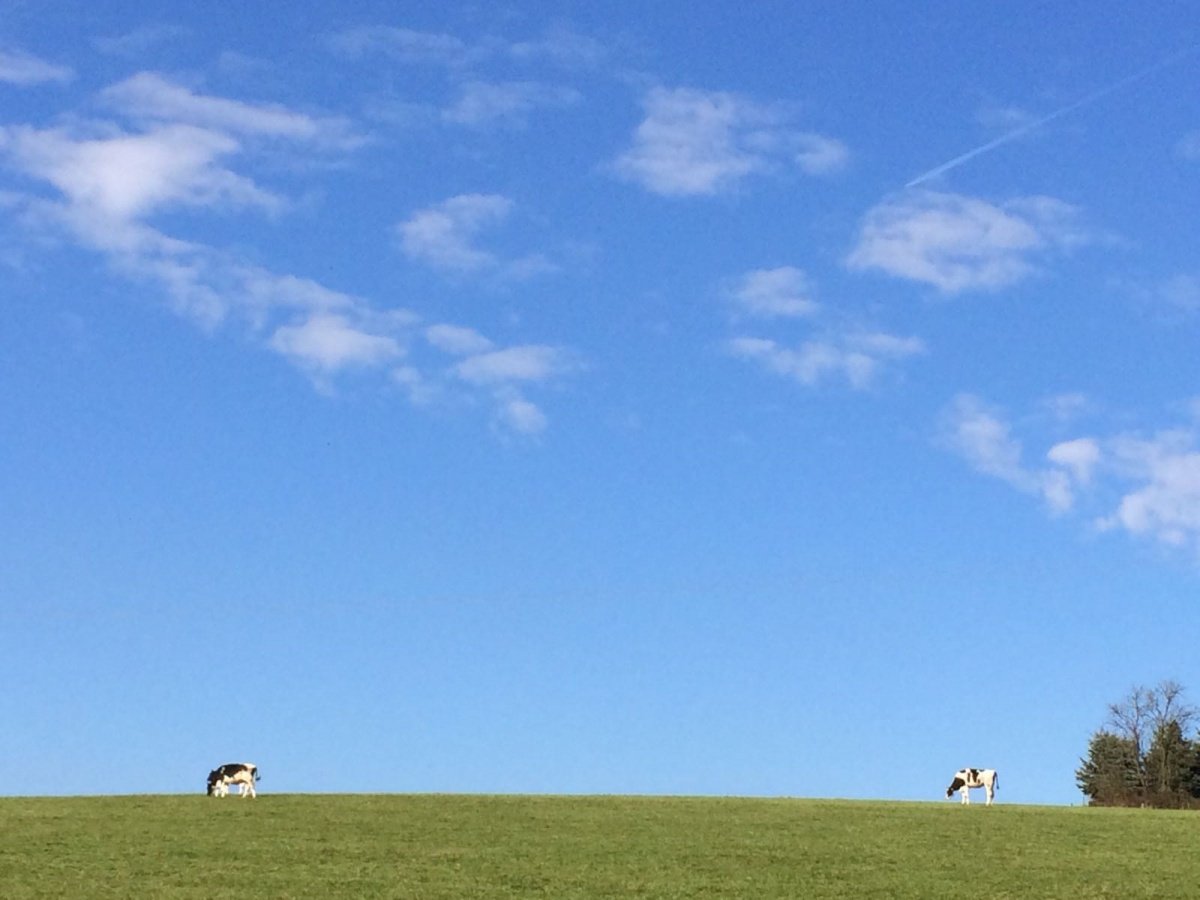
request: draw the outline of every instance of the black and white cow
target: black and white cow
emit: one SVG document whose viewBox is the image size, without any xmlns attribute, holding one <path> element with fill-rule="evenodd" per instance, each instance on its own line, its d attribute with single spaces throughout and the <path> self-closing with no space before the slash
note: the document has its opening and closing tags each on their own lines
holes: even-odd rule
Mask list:
<svg viewBox="0 0 1200 900">
<path fill-rule="evenodd" d="M 960 791 L 962 805 L 970 805 L 969 789 L 976 788 L 984 788 L 986 795 L 986 805 L 991 805 L 998 785 L 998 776 L 996 770 L 970 768 L 958 770 L 946 792 L 946 797 L 950 798 L 955 791 Z"/>
<path fill-rule="evenodd" d="M 228 763 L 220 766 L 209 773 L 207 781 L 207 792 L 208 796 L 224 797 L 228 795 L 230 785 L 238 785 L 242 797 L 256 797 L 255 782 L 260 779 L 257 766 L 251 763 Z"/>
</svg>

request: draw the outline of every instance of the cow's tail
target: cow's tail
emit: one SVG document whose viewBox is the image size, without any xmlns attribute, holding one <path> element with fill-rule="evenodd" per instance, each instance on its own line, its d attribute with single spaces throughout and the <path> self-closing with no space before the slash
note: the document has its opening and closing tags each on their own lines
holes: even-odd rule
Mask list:
<svg viewBox="0 0 1200 900">
<path fill-rule="evenodd" d="M 998 790 L 998 772 L 993 772 L 993 791 Z"/>
<path fill-rule="evenodd" d="M 256 781 L 261 781 L 261 776 L 259 770 L 256 765 L 253 770 L 253 779 Z"/>
</svg>

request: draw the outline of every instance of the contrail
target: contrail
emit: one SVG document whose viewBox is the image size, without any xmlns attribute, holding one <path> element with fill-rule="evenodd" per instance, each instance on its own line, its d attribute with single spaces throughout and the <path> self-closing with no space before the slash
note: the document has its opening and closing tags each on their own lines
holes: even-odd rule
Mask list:
<svg viewBox="0 0 1200 900">
<path fill-rule="evenodd" d="M 1072 103 L 1011 131 L 991 141 L 964 153 L 918 176 L 907 183 L 904 188 L 911 188 L 951 170 L 976 157 L 1024 135 L 1050 122 L 1098 100 L 1175 63 L 1197 49 L 1200 45 L 1194 45 L 1171 55 L 1141 70 L 1099 89 Z"/>
</svg>

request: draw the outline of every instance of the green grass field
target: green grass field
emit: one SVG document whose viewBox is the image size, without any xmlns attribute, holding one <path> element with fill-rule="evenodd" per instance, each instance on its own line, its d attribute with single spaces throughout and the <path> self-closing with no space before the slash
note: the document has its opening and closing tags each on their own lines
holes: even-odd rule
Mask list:
<svg viewBox="0 0 1200 900">
<path fill-rule="evenodd" d="M 0 895 L 7 900 L 32 897 L 99 898 L 448 898 L 780 898 L 855 897 L 971 898 L 1197 897 L 1200 893 L 1200 818 L 1194 813 L 1166 811 L 942 804 L 763 799 L 392 795 L 264 795 L 255 800 L 176 796 L 0 799 Z"/>
</svg>

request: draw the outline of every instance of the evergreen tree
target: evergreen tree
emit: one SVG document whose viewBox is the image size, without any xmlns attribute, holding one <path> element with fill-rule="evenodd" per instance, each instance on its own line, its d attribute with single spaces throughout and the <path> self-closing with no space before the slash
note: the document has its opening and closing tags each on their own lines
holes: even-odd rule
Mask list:
<svg viewBox="0 0 1200 900">
<path fill-rule="evenodd" d="M 1134 741 L 1105 730 L 1095 732 L 1089 743 L 1088 754 L 1076 772 L 1077 784 L 1091 805 L 1116 806 L 1141 805 L 1144 796 L 1142 775 L 1139 770 L 1138 755 Z"/>
</svg>

